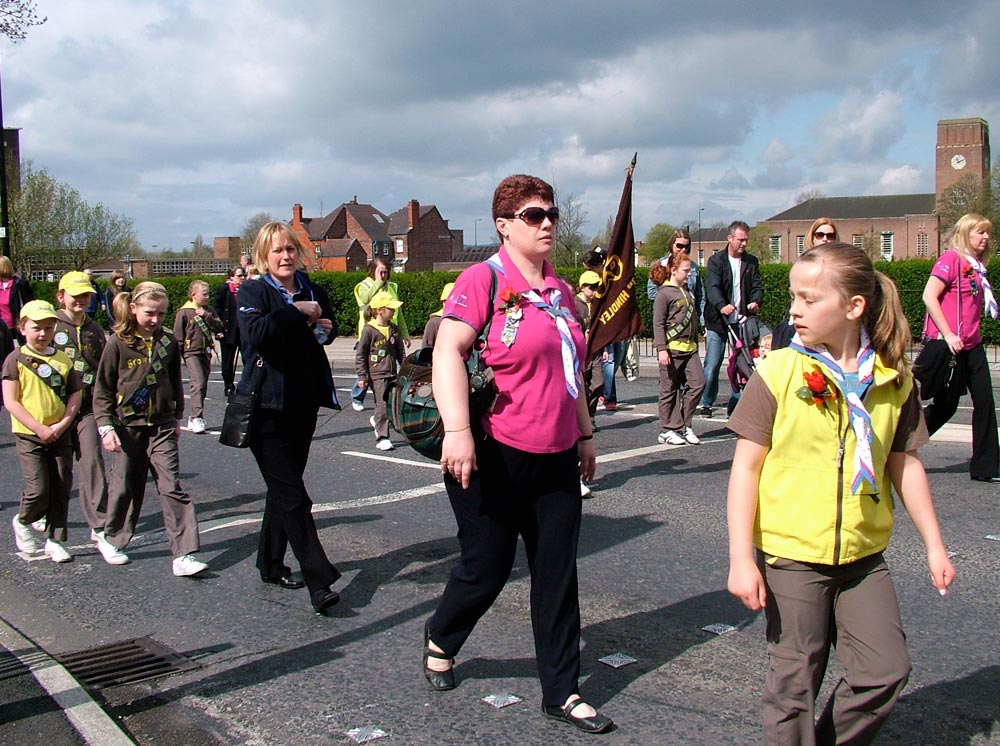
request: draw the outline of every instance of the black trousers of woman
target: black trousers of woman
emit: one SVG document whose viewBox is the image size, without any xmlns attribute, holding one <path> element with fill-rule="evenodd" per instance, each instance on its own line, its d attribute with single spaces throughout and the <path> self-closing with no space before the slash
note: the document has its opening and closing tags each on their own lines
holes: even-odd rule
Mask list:
<svg viewBox="0 0 1000 746">
<path fill-rule="evenodd" d="M 987 479 L 1000 476 L 1000 444 L 998 440 L 997 421 L 990 372 L 983 343 L 968 350 L 964 350 L 956 355 L 956 368 L 950 385 L 937 395 L 924 410 L 925 422 L 930 433 L 934 433 L 953 416 L 957 409 L 961 396 L 968 390 L 973 404 L 972 427 L 973 441 L 969 475 L 974 479 Z"/>
<path fill-rule="evenodd" d="M 236 356 L 239 349 L 239 345 L 220 342 L 221 351 L 220 362 L 222 375 L 224 383 L 224 390 L 227 394 L 235 390 L 235 366 Z"/>
<path fill-rule="evenodd" d="M 457 521 L 461 558 L 450 577 L 436 611 L 427 625 L 431 638 L 450 658 L 458 653 L 480 618 L 491 606 L 510 576 L 519 534 L 524 541 L 531 578 L 531 619 L 544 705 L 562 706 L 571 694 L 578 693 L 580 624 L 576 558 L 581 514 L 578 456 L 576 448 L 556 454 L 529 454 L 486 438 L 477 444 L 477 468 L 466 491 L 449 475 L 445 476 L 446 489 Z"/>
<path fill-rule="evenodd" d="M 320 541 L 311 511 L 312 502 L 306 490 L 303 477 L 316 424 L 317 409 L 293 414 L 260 408 L 254 418 L 250 447 L 267 486 L 267 491 L 256 564 L 262 576 L 274 578 L 288 575 L 290 570 L 283 561 L 289 544 L 301 568 L 304 582 L 311 592 L 328 587 L 342 575 L 329 560 Z"/>
</svg>

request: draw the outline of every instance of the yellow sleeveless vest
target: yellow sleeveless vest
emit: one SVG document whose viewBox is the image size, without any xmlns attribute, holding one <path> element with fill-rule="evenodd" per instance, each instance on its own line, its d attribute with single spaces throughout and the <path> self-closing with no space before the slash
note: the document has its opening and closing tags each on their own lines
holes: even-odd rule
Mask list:
<svg viewBox="0 0 1000 746">
<path fill-rule="evenodd" d="M 882 551 L 888 545 L 893 526 L 892 486 L 886 466 L 902 407 L 914 384 L 909 373 L 899 386 L 898 373 L 876 358 L 873 382 L 863 401 L 871 417 L 873 433 L 872 452 L 877 492 L 864 485 L 858 495 L 850 494 L 856 438 L 849 424 L 847 402 L 822 365 L 802 353 L 787 348 L 771 352 L 759 365 L 756 372 L 776 399 L 777 405 L 771 445 L 761 472 L 758 505 L 754 529 L 754 544 L 767 554 L 796 561 L 833 565 L 848 563 Z M 805 384 L 803 373 L 822 369 L 837 396 L 820 405 L 801 399 L 797 393 Z"/>
</svg>

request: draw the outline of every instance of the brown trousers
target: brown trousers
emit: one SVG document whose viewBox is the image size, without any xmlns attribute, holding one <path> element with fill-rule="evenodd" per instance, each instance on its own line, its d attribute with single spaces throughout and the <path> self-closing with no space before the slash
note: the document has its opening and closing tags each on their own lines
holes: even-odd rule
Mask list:
<svg viewBox="0 0 1000 746">
<path fill-rule="evenodd" d="M 121 550 L 125 549 L 133 537 L 142 506 L 148 473 L 152 471 L 158 489 L 165 527 L 172 554 L 175 558 L 199 550 L 199 537 L 194 505 L 189 495 L 182 489 L 179 478 L 179 464 L 176 420 L 157 425 L 116 427 L 116 431 L 121 442 L 122 450 L 115 454 L 110 479 L 105 537 L 109 543 Z"/>
<path fill-rule="evenodd" d="M 910 665 L 891 576 L 881 553 L 846 565 L 828 566 L 801 563 L 779 559 L 768 565 L 758 553 L 766 583 L 768 596 L 766 608 L 769 667 L 763 700 L 764 740 L 767 745 L 786 745 L 870 744 L 886 720 L 908 680 Z M 846 678 L 839 681 L 818 720 L 814 721 L 816 697 L 825 675 L 831 643 L 847 671 Z"/>
<path fill-rule="evenodd" d="M 691 426 L 695 409 L 705 387 L 705 376 L 701 360 L 696 350 L 689 353 L 670 352 L 671 362 L 669 366 L 659 366 L 659 386 L 658 409 L 661 430 L 671 430 L 680 432 Z"/>
<path fill-rule="evenodd" d="M 28 525 L 43 518 L 47 519 L 47 537 L 61 543 L 67 540 L 68 507 L 72 485 L 72 466 L 73 458 L 71 442 L 67 433 L 54 444 L 46 445 L 19 435 L 15 436 L 16 449 L 25 485 L 20 501 L 19 519 L 23 524 Z"/>
<path fill-rule="evenodd" d="M 211 369 L 211 358 L 203 353 L 185 355 L 183 359 L 187 368 L 189 379 L 189 391 L 191 403 L 192 417 L 203 418 L 204 412 L 204 400 L 206 395 Z"/>
<path fill-rule="evenodd" d="M 370 383 L 375 401 L 375 410 L 373 418 L 375 422 L 376 441 L 377 440 L 389 437 L 390 420 L 388 415 L 387 404 L 384 397 L 386 390 L 391 379 L 379 378 L 372 378 Z"/>
<path fill-rule="evenodd" d="M 77 485 L 83 514 L 89 527 L 98 531 L 103 530 L 106 521 L 107 499 L 107 483 L 101 442 L 93 412 L 79 414 L 75 422 L 74 443 L 76 454 Z"/>
</svg>

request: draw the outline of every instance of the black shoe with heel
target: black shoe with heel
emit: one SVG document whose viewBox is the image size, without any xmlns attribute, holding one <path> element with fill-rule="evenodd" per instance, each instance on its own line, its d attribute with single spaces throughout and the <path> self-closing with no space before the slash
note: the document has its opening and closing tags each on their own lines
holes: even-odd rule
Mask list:
<svg viewBox="0 0 1000 746">
<path fill-rule="evenodd" d="M 456 686 L 453 668 L 454 660 L 441 653 L 431 650 L 429 646 L 429 628 L 425 623 L 424 632 L 423 673 L 431 688 L 437 691 L 446 691 L 453 690 Z M 428 658 L 451 661 L 452 667 L 445 671 L 436 671 L 428 668 Z"/>
<path fill-rule="evenodd" d="M 552 706 L 542 705 L 542 711 L 547 716 L 568 723 L 583 731 L 596 734 L 605 732 L 615 724 L 611 719 L 598 713 L 590 717 L 579 717 L 572 714 L 574 709 L 585 702 L 581 699 L 577 699 L 564 706 Z"/>
</svg>

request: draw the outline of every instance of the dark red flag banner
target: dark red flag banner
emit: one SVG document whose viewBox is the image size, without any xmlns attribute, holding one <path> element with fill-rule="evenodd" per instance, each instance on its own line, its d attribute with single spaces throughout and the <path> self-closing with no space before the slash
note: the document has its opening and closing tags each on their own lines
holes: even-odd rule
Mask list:
<svg viewBox="0 0 1000 746">
<path fill-rule="evenodd" d="M 633 337 L 641 330 L 641 319 L 636 297 L 635 266 L 635 243 L 631 217 L 632 209 L 632 177 L 637 158 L 636 152 L 627 171 L 622 195 L 612 234 L 602 275 L 602 282 L 596 294 L 592 308 L 586 359 L 589 363 L 606 345 Z"/>
</svg>

